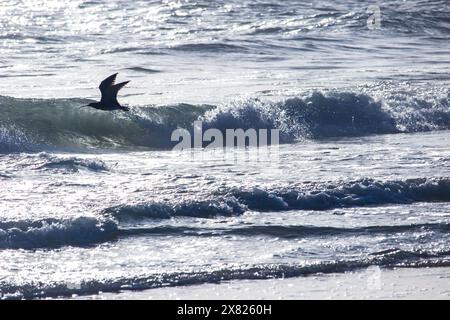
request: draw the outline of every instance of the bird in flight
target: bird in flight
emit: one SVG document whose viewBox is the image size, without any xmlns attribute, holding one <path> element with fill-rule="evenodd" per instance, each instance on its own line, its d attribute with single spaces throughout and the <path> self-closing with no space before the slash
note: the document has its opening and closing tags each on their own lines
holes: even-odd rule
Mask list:
<svg viewBox="0 0 450 320">
<path fill-rule="evenodd" d="M 118 73 L 116 73 L 104 79 L 101 83 L 99 87 L 101 94 L 101 98 L 100 102 L 95 102 L 87 104 L 85 107 L 89 106 L 99 110 L 110 111 L 116 110 L 129 111 L 128 107 L 121 106 L 117 99 L 117 95 L 119 90 L 125 86 L 125 85 L 131 81 L 127 81 L 116 84 L 115 83 L 116 78 Z"/>
</svg>

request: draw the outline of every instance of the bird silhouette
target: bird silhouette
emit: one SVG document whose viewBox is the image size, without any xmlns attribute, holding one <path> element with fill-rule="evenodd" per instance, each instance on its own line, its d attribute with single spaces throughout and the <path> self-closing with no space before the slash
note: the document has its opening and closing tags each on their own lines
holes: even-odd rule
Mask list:
<svg viewBox="0 0 450 320">
<path fill-rule="evenodd" d="M 100 102 L 96 102 L 90 103 L 84 107 L 88 106 L 97 109 L 107 111 L 120 110 L 125 111 L 129 111 L 129 108 L 123 106 L 117 101 L 117 97 L 118 91 L 131 81 L 127 81 L 116 84 L 115 83 L 116 78 L 118 73 L 116 73 L 104 79 L 100 84 L 99 87 L 101 94 L 101 98 Z"/>
</svg>

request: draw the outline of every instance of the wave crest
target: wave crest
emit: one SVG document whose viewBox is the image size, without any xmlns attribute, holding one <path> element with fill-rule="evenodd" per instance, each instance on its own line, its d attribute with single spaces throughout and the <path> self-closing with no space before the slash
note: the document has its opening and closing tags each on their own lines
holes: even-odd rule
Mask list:
<svg viewBox="0 0 450 320">
<path fill-rule="evenodd" d="M 324 184 L 308 184 L 297 186 L 290 186 L 279 188 L 230 188 L 214 192 L 209 198 L 196 200 L 181 200 L 177 202 L 157 202 L 153 201 L 129 204 L 123 204 L 104 209 L 101 213 L 111 215 L 118 220 L 135 219 L 166 219 L 177 216 L 207 218 L 222 216 L 229 216 L 240 215 L 249 210 L 260 211 L 315 210 L 327 210 L 339 208 L 391 204 L 410 204 L 416 202 L 450 201 L 450 180 L 446 178 L 429 179 L 425 178 L 394 181 L 381 181 L 367 178 L 358 181 L 348 182 L 340 182 Z"/>
<path fill-rule="evenodd" d="M 266 211 L 294 209 L 309 210 L 325 210 L 344 207 L 351 207 L 388 204 L 407 204 L 415 202 L 446 201 L 450 201 L 450 180 L 445 178 L 435 179 L 412 179 L 401 181 L 379 181 L 369 178 L 354 182 L 334 183 L 323 185 L 311 185 L 294 188 L 288 187 L 271 190 L 234 188 L 226 192 L 226 196 L 234 197 L 250 209 Z"/>
<path fill-rule="evenodd" d="M 116 222 L 110 219 L 97 219 L 93 217 L 75 217 L 77 218 L 58 219 L 26 220 L 0 222 L 0 249 L 16 249 L 21 248 L 25 249 L 46 248 L 51 248 L 68 245 L 83 246 L 111 240 L 115 239 L 118 235 L 118 227 Z"/>
<path fill-rule="evenodd" d="M 89 101 L 78 99 L 18 99 L 0 96 L 0 110 L 2 114 L 0 121 L 0 152 L 37 151 L 55 148 L 61 149 L 82 148 L 124 148 L 129 149 L 144 148 L 171 149 L 177 142 L 171 142 L 171 133 L 178 128 L 185 128 L 192 133 L 194 120 L 203 120 L 203 129 L 216 128 L 223 132 L 227 129 L 280 129 L 280 141 L 286 143 L 304 139 L 321 139 L 346 136 L 437 130 L 450 128 L 449 95 L 425 97 L 417 92 L 400 92 L 392 94 L 388 97 L 375 98 L 369 94 L 337 91 L 325 92 L 313 91 L 303 95 L 275 102 L 252 99 L 237 100 L 220 106 L 180 104 L 163 106 L 153 106 L 133 107 L 129 113 L 105 112 L 78 107 Z"/>
<path fill-rule="evenodd" d="M 107 208 L 101 212 L 104 214 L 111 215 L 120 220 L 135 219 L 150 218 L 167 219 L 176 216 L 209 218 L 209 217 L 238 215 L 244 213 L 247 208 L 234 199 L 230 198 L 220 198 L 218 199 L 194 200 L 181 201 L 177 203 L 161 202 L 151 202 L 132 204 L 126 204 Z"/>
</svg>

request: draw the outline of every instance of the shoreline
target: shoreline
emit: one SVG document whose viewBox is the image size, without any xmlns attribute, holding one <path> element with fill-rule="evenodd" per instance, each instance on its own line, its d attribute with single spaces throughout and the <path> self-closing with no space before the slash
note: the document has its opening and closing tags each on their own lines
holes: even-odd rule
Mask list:
<svg viewBox="0 0 450 320">
<path fill-rule="evenodd" d="M 96 295 L 73 297 L 71 298 L 84 300 L 95 299 L 131 299 L 144 300 L 148 299 L 161 300 L 224 300 L 245 300 L 250 299 L 262 300 L 269 299 L 273 300 L 282 299 L 302 300 L 315 299 L 322 300 L 337 299 L 429 299 L 450 300 L 450 268 L 445 267 L 427 268 L 400 268 L 386 269 L 373 266 L 366 269 L 351 272 L 330 274 L 321 274 L 294 278 L 259 280 L 245 280 L 229 281 L 217 284 L 204 284 L 191 286 L 169 287 L 150 289 L 136 292 L 126 291 L 115 293 L 103 293 Z"/>
</svg>

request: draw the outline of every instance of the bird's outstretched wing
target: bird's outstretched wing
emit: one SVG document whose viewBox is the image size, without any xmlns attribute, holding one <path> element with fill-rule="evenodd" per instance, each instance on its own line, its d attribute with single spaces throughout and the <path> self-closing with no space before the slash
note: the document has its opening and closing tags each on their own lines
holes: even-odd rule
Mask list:
<svg viewBox="0 0 450 320">
<path fill-rule="evenodd" d="M 102 94 L 102 95 L 106 92 L 104 91 L 115 84 L 115 81 L 118 73 L 116 73 L 112 75 L 103 80 L 100 84 L 99 88 Z"/>
<path fill-rule="evenodd" d="M 117 101 L 117 97 L 118 91 L 126 85 L 130 81 L 126 81 L 118 84 L 115 84 L 116 76 L 117 78 L 117 74 L 118 73 L 114 74 L 102 81 L 99 87 L 102 94 L 101 101 L 101 103 L 105 106 L 107 106 L 113 109 L 116 107 L 121 107 L 119 102 Z"/>
<path fill-rule="evenodd" d="M 122 82 L 118 84 L 116 84 L 111 86 L 111 90 L 113 90 L 117 96 L 118 91 L 122 88 L 131 81 L 124 81 L 126 82 Z"/>
</svg>

